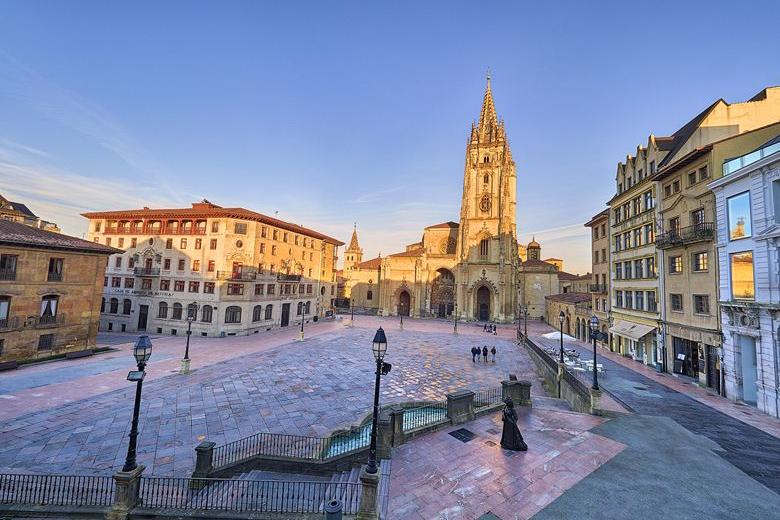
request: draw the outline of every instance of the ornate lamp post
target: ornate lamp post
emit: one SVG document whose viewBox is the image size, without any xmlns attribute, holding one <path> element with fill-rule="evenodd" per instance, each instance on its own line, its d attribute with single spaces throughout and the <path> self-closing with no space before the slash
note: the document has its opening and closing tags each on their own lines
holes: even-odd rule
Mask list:
<svg viewBox="0 0 780 520">
<path fill-rule="evenodd" d="M 304 326 L 305 316 L 306 306 L 302 304 L 301 317 L 301 325 L 299 335 L 299 341 L 303 341 L 304 339 Z"/>
<path fill-rule="evenodd" d="M 400 329 L 403 330 L 403 326 L 404 310 L 404 306 L 401 304 L 399 304 L 400 325 Z"/>
<path fill-rule="evenodd" d="M 387 341 L 385 333 L 381 326 L 375 333 L 372 345 L 372 350 L 376 361 L 375 384 L 374 392 L 373 413 L 370 444 L 369 459 L 366 469 L 366 473 L 373 474 L 377 473 L 376 449 L 377 439 L 377 427 L 379 411 L 379 402 L 380 376 L 389 373 L 392 365 L 382 362 L 387 349 Z"/>
<path fill-rule="evenodd" d="M 560 311 L 559 315 L 560 329 L 560 363 L 564 363 L 564 357 L 563 336 L 563 324 L 565 320 L 565 315 L 563 311 Z"/>
<path fill-rule="evenodd" d="M 590 319 L 590 323 L 591 333 L 593 344 L 593 378 L 592 389 L 599 390 L 598 378 L 597 373 L 597 344 L 596 335 L 598 331 L 599 321 L 598 317 L 594 314 Z"/>
<path fill-rule="evenodd" d="M 521 319 L 523 312 L 523 305 L 519 305 L 518 308 L 518 315 L 517 332 L 516 334 L 518 342 L 520 341 L 521 337 Z"/>
<path fill-rule="evenodd" d="M 527 319 L 529 314 L 527 305 L 525 305 L 523 310 L 524 322 L 524 336 L 527 340 L 528 333 L 527 332 Z"/>
<path fill-rule="evenodd" d="M 136 460 L 136 451 L 138 431 L 138 423 L 142 388 L 142 384 L 145 374 L 145 366 L 151 355 L 152 351 L 152 343 L 150 339 L 146 334 L 138 337 L 133 349 L 133 354 L 136 361 L 138 370 L 128 372 L 127 381 L 137 382 L 134 407 L 133 416 L 126 460 L 122 469 L 123 472 L 133 471 L 137 467 Z"/>
<path fill-rule="evenodd" d="M 351 328 L 354 324 L 354 304 L 353 299 L 351 294 L 350 297 L 350 307 L 351 313 L 350 326 Z"/>
<path fill-rule="evenodd" d="M 198 311 L 198 306 L 197 302 L 193 302 L 188 305 L 188 311 L 187 318 L 188 327 L 186 333 L 186 341 L 185 354 L 180 366 L 180 374 L 185 374 L 189 373 L 190 369 L 189 347 L 191 332 L 191 326 L 194 320 L 196 319 Z"/>
<path fill-rule="evenodd" d="M 458 321 L 457 314 L 457 302 L 455 302 L 454 307 L 453 318 L 454 316 L 454 334 L 457 334 L 457 325 Z"/>
</svg>

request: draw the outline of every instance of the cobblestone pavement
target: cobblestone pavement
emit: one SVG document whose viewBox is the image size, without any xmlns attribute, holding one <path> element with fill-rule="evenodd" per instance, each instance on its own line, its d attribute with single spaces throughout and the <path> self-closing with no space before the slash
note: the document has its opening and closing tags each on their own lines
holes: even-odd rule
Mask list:
<svg viewBox="0 0 780 520">
<path fill-rule="evenodd" d="M 382 403 L 444 398 L 447 392 L 462 388 L 478 389 L 499 386 L 510 372 L 534 381 L 533 394 L 542 393 L 534 376 L 531 361 L 512 343 L 513 329 L 508 329 L 498 336 L 483 335 L 476 327 L 462 325 L 458 335 L 452 334 L 452 325 L 445 322 L 418 322 L 408 319 L 402 332 L 395 321 L 374 318 L 359 322 L 353 329 L 335 323 L 303 342 L 289 341 L 290 334 L 228 338 L 198 338 L 192 359 L 199 367 L 187 376 L 170 373 L 177 367 L 180 343 L 155 350 L 154 356 L 164 354 L 170 359 L 149 363 L 149 381 L 144 383 L 137 462 L 147 466 L 146 474 L 185 476 L 193 469 L 195 445 L 205 439 L 221 444 L 259 432 L 266 432 L 323 436 L 334 429 L 357 423 L 369 413 L 372 399 L 374 361 L 370 349 L 376 324 L 382 323 L 386 328 L 389 346 L 386 361 L 393 364 L 392 372 L 383 379 Z M 0 429 L 0 471 L 109 473 L 121 466 L 125 455 L 135 387 L 123 380 L 131 366 L 116 370 L 114 358 L 96 358 L 73 365 L 51 363 L 17 371 L 13 377 L 24 376 L 26 371 L 40 382 L 48 371 L 55 376 L 57 395 L 31 401 L 38 407 L 51 406 L 3 420 Z M 497 363 L 473 363 L 469 350 L 473 344 L 497 346 Z M 18 408 L 29 392 L 47 394 L 47 386 L 28 388 L 16 381 L 17 393 L 1 378 L 0 385 L 5 384 Z M 105 364 L 112 379 L 93 374 L 92 363 Z M 93 387 L 95 380 L 106 386 L 117 385 L 116 378 L 122 383 L 117 390 L 99 391 Z M 73 367 L 84 366 L 83 378 L 73 373 Z M 129 346 L 124 346 L 121 355 L 127 357 Z M 167 338 L 155 341 L 166 346 Z M 67 368 L 67 378 L 58 372 Z"/>
<path fill-rule="evenodd" d="M 612 354 L 604 353 L 599 359 L 606 371 L 605 376 L 599 378 L 601 386 L 634 412 L 644 415 L 669 417 L 694 434 L 699 434 L 717 443 L 722 448 L 718 452 L 722 457 L 775 492 L 780 494 L 780 439 L 731 415 L 707 405 L 673 388 L 673 384 L 665 384 L 638 372 L 645 369 L 639 362 L 635 370 L 629 363 L 615 361 Z M 548 332 L 552 329 L 542 324 L 534 324 L 533 331 L 529 326 L 529 335 L 534 342 L 555 347 L 558 343 L 540 336 L 541 333 Z M 582 359 L 592 359 L 592 346 L 578 341 L 567 342 L 567 347 L 575 347 L 580 353 Z M 667 374 L 665 378 L 676 379 Z M 757 415 L 761 414 L 756 410 L 752 410 Z M 731 408 L 741 407 L 735 404 Z"/>
</svg>

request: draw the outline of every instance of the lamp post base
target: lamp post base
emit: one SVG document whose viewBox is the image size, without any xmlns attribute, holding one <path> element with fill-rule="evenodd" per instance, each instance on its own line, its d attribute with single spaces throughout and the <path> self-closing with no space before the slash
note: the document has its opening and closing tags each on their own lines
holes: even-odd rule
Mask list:
<svg viewBox="0 0 780 520">
<path fill-rule="evenodd" d="M 189 359 L 182 359 L 180 364 L 180 368 L 179 373 L 183 375 L 189 373 L 190 371 L 190 364 L 191 360 Z"/>
<path fill-rule="evenodd" d="M 301 331 L 299 333 L 298 341 L 304 341 L 304 333 L 305 332 Z"/>
</svg>

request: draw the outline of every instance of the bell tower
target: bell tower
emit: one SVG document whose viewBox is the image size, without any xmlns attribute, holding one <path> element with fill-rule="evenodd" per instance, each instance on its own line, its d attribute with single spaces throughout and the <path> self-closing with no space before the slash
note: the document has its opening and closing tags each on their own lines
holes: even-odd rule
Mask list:
<svg viewBox="0 0 780 520">
<path fill-rule="evenodd" d="M 363 250 L 359 245 L 355 222 L 350 242 L 345 252 L 344 271 L 355 268 L 358 264 L 362 262 L 362 258 Z"/>
</svg>

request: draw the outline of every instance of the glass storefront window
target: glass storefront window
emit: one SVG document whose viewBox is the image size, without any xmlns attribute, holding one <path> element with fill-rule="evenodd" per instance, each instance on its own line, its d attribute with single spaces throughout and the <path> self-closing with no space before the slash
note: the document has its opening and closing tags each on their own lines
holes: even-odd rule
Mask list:
<svg viewBox="0 0 780 520">
<path fill-rule="evenodd" d="M 732 299 L 738 299 L 753 300 L 755 296 L 753 260 L 753 251 L 730 254 L 731 285 L 732 291 Z"/>
<path fill-rule="evenodd" d="M 752 230 L 750 212 L 750 200 L 749 191 L 729 198 L 727 200 L 729 235 L 731 240 L 735 240 L 752 236 Z"/>
</svg>

